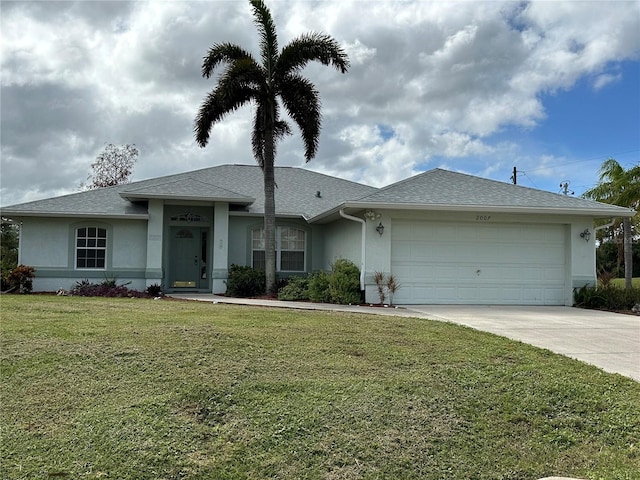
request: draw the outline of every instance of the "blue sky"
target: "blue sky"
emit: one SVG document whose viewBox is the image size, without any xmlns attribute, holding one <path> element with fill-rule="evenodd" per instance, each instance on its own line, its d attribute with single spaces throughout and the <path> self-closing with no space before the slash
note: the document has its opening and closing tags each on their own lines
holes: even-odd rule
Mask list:
<svg viewBox="0 0 640 480">
<path fill-rule="evenodd" d="M 330 33 L 347 51 L 352 64 L 347 75 L 314 64 L 302 71 L 319 90 L 323 108 L 323 126 L 317 158 L 305 165 L 298 130 L 279 145 L 277 165 L 299 166 L 375 186 L 383 186 L 431 168 L 443 168 L 507 182 L 517 165 L 520 185 L 558 192 L 561 181 L 568 181 L 577 196 L 597 183 L 600 164 L 612 155 L 624 166 L 636 165 L 640 158 L 640 4 L 636 1 L 430 1 L 268 0 L 282 45 L 310 30 Z M 247 105 L 213 128 L 209 146 L 203 150 L 195 144 L 192 128 L 197 109 L 216 81 L 200 77 L 201 59 L 213 42 L 230 41 L 257 53 L 258 41 L 249 4 L 238 0 L 45 2 L 20 0 L 0 2 L 1 80 L 0 205 L 7 205 L 75 192 L 90 172 L 90 164 L 107 144 L 135 143 L 140 151 L 132 181 L 228 163 L 254 164 L 249 143 L 253 108 Z"/>
<path fill-rule="evenodd" d="M 538 150 L 538 154 L 547 154 L 565 157 L 558 165 L 564 167 L 566 178 L 557 180 L 570 180 L 572 188 L 579 194 L 585 190 L 594 186 L 598 179 L 592 175 L 607 158 L 615 158 L 621 165 L 629 167 L 640 162 L 640 62 L 635 62 L 622 62 L 619 68 L 620 78 L 596 90 L 589 78 L 584 78 L 579 81 L 570 90 L 563 90 L 544 96 L 543 100 L 547 113 L 547 119 L 530 132 L 525 133 L 530 145 Z M 551 190 L 555 188 L 554 184 L 539 178 L 539 188 Z M 536 168 L 531 168 L 527 174 L 533 178 L 538 178 Z M 516 137 L 520 132 L 509 132 Z M 526 176 L 521 184 L 527 185 Z"/>
</svg>

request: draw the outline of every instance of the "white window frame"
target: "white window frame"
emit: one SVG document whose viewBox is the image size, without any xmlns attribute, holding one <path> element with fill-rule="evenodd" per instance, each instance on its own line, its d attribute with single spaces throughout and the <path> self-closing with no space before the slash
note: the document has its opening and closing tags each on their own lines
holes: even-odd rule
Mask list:
<svg viewBox="0 0 640 480">
<path fill-rule="evenodd" d="M 276 272 L 285 272 L 298 273 L 307 271 L 307 258 L 308 232 L 305 230 L 296 226 L 282 225 L 284 226 L 276 226 Z M 301 270 L 284 270 L 281 268 L 282 262 L 282 251 L 289 252 L 302 252 L 303 256 L 303 265 Z M 289 230 L 287 229 L 292 229 L 302 233 L 303 237 L 303 249 L 283 249 L 282 246 L 283 243 L 282 238 L 283 231 Z M 251 255 L 251 265 L 254 269 L 254 252 L 259 251 L 265 252 L 264 227 L 251 229 Z M 259 247 L 257 249 L 253 241 L 258 239 L 254 237 L 255 232 L 260 232 Z"/>
</svg>

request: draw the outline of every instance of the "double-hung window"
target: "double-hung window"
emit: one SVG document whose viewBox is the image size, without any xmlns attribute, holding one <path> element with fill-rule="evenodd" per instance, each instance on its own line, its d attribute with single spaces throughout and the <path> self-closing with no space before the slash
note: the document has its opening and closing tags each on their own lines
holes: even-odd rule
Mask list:
<svg viewBox="0 0 640 480">
<path fill-rule="evenodd" d="M 276 227 L 276 270 L 287 272 L 301 272 L 305 271 L 306 231 L 297 228 L 282 226 Z M 252 230 L 252 266 L 256 269 L 265 269 L 265 252 L 264 229 L 261 228 Z"/>
<path fill-rule="evenodd" d="M 106 269 L 107 234 L 106 228 L 90 227 L 82 227 L 76 229 L 76 268 L 81 269 Z"/>
</svg>

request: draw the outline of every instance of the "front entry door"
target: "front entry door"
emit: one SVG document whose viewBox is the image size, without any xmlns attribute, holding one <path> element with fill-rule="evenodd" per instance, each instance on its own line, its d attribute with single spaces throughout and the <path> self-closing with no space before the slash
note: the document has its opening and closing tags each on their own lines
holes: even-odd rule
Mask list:
<svg viewBox="0 0 640 480">
<path fill-rule="evenodd" d="M 189 227 L 171 227 L 169 287 L 173 289 L 208 289 L 207 263 L 207 228 Z"/>
</svg>

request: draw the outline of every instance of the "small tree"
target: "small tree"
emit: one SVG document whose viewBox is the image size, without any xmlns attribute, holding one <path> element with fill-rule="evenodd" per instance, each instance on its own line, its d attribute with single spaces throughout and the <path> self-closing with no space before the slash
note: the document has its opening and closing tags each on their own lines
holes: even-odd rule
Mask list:
<svg viewBox="0 0 640 480">
<path fill-rule="evenodd" d="M 88 184 L 81 184 L 81 188 L 88 190 L 128 183 L 133 170 L 133 166 L 137 159 L 139 151 L 135 145 L 126 144 L 121 146 L 117 146 L 113 144 L 108 144 L 91 165 L 93 171 L 87 176 Z"/>
<path fill-rule="evenodd" d="M 0 252 L 1 270 L 3 274 L 11 271 L 18 265 L 18 246 L 19 242 L 18 237 L 18 226 L 7 219 L 3 218 L 1 223 L 0 240 Z"/>
</svg>

